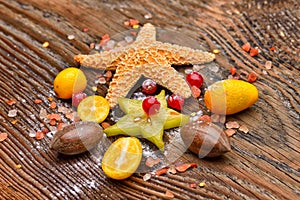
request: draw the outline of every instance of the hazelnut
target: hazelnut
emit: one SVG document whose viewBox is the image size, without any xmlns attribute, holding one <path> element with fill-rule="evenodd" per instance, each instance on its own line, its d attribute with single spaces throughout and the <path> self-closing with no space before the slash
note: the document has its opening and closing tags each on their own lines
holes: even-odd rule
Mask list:
<svg viewBox="0 0 300 200">
<path fill-rule="evenodd" d="M 73 155 L 82 153 L 87 151 L 91 149 L 99 143 L 103 136 L 103 131 L 102 127 L 98 124 L 93 122 L 84 122 L 80 121 L 82 122 L 77 122 L 73 124 L 69 125 L 65 127 L 61 130 L 55 133 L 50 144 L 50 148 L 60 153 L 67 155 Z"/>
<path fill-rule="evenodd" d="M 212 123 L 199 121 L 194 122 L 190 122 L 181 128 L 181 136 L 184 142 L 188 147 L 189 150 L 199 156 L 199 158 L 208 157 L 216 157 L 221 155 L 231 150 L 230 141 L 229 137 L 224 133 L 223 129 Z"/>
</svg>

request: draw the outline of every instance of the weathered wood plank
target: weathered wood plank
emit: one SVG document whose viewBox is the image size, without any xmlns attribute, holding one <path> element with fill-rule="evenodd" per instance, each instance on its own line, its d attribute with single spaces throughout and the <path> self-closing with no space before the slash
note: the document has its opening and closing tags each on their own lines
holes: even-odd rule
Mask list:
<svg viewBox="0 0 300 200">
<path fill-rule="evenodd" d="M 206 1 L 185 0 L 181 1 L 117 1 L 101 2 L 94 0 L 79 1 L 61 0 L 46 1 L 32 0 L 23 1 L 15 0 L 0 0 L 0 82 L 1 86 L 0 97 L 0 132 L 8 132 L 9 138 L 0 143 L 0 199 L 166 199 L 165 192 L 170 190 L 177 199 L 297 199 L 300 194 L 300 147 L 300 116 L 299 74 L 300 64 L 299 50 L 300 26 L 299 3 L 295 1 L 259 1 L 242 1 L 228 2 L 220 0 Z M 157 26 L 181 31 L 196 39 L 207 50 L 220 49 L 216 62 L 225 80 L 229 74 L 229 68 L 235 66 L 243 79 L 252 71 L 259 75 L 258 79 L 254 84 L 258 87 L 260 95 L 259 101 L 251 108 L 241 113 L 227 117 L 228 121 L 235 120 L 248 126 L 251 131 L 246 134 L 239 131 L 232 139 L 233 151 L 218 159 L 200 159 L 188 152 L 176 162 L 196 162 L 199 167 L 183 173 L 166 175 L 152 178 L 148 182 L 143 181 L 143 174 L 136 174 L 125 181 L 116 181 L 109 179 L 103 174 L 98 160 L 87 154 L 69 158 L 60 156 L 49 150 L 49 137 L 39 141 L 29 136 L 30 131 L 37 131 L 41 125 L 50 128 L 39 115 L 41 107 L 50 112 L 48 97 L 52 96 L 59 105 L 71 102 L 62 102 L 56 98 L 52 91 L 52 83 L 56 74 L 66 66 L 74 66 L 73 55 L 80 53 L 90 53 L 89 43 L 98 42 L 105 33 L 112 35 L 129 29 L 122 23 L 130 18 L 138 18 L 142 24 L 150 22 Z M 240 48 L 246 41 L 261 51 L 257 57 L 252 57 Z M 6 115 L 12 107 L 18 110 L 18 116 L 12 119 Z M 202 182 L 206 182 L 206 187 L 193 189 L 188 184 Z M 265 70 L 265 63 L 268 59 L 274 64 L 271 70 Z M 5 102 L 10 99 L 18 100 L 15 106 L 10 106 Z M 149 20 L 143 17 L 150 11 L 154 17 Z M 32 101 L 38 97 L 44 102 L 38 105 Z M 41 47 L 44 41 L 51 42 L 48 48 Z M 66 38 L 71 34 L 75 36 L 74 41 Z M 88 32 L 82 32 L 83 27 L 88 28 Z M 275 47 L 275 51 L 270 51 L 269 47 Z"/>
</svg>

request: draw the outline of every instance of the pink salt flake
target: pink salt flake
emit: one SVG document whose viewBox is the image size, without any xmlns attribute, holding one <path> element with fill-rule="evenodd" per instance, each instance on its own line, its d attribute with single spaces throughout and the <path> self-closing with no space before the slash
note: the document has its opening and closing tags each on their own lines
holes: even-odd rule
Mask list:
<svg viewBox="0 0 300 200">
<path fill-rule="evenodd" d="M 225 125 L 227 129 L 232 129 L 232 128 L 236 129 L 240 127 L 239 123 L 235 121 L 230 121 L 225 124 Z"/>
<path fill-rule="evenodd" d="M 233 136 L 236 132 L 236 130 L 229 128 L 231 129 L 227 129 L 224 131 L 227 135 L 229 137 Z"/>
<path fill-rule="evenodd" d="M 249 131 L 248 127 L 245 125 L 241 125 L 238 130 L 244 132 L 244 133 L 248 133 Z"/>
</svg>

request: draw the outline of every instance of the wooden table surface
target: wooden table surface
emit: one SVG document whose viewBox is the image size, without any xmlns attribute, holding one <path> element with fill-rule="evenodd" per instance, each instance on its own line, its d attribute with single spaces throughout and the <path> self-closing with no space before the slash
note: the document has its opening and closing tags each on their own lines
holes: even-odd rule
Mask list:
<svg viewBox="0 0 300 200">
<path fill-rule="evenodd" d="M 300 97 L 299 93 L 300 49 L 300 4 L 293 0 L 256 0 L 224 1 L 220 0 L 144 1 L 131 0 L 127 1 L 67 0 L 0 0 L 0 105 L 0 133 L 8 133 L 8 138 L 0 143 L 0 199 L 167 199 L 166 191 L 171 192 L 176 199 L 285 199 L 294 200 L 300 198 L 300 134 Z M 178 31 L 188 34 L 199 42 L 204 49 L 211 52 L 215 49 L 221 50 L 214 61 L 221 71 L 224 79 L 228 77 L 230 68 L 235 67 L 243 80 L 251 71 L 259 75 L 254 85 L 259 89 L 259 99 L 255 105 L 245 111 L 227 117 L 227 121 L 236 121 L 247 126 L 249 130 L 248 134 L 238 131 L 232 138 L 232 151 L 217 159 L 200 159 L 188 151 L 177 160 L 183 162 L 196 162 L 199 167 L 182 173 L 154 176 L 148 181 L 143 180 L 143 174 L 137 174 L 123 181 L 114 181 L 105 176 L 98 162 L 88 153 L 68 158 L 49 150 L 50 136 L 39 140 L 30 136 L 43 125 L 50 127 L 40 116 L 41 108 L 50 113 L 48 96 L 53 96 L 53 101 L 59 104 L 70 104 L 70 101 L 60 101 L 53 92 L 53 81 L 57 73 L 66 67 L 77 66 L 72 57 L 79 53 L 90 53 L 90 43 L 98 43 L 104 34 L 113 35 L 130 29 L 123 23 L 131 18 L 140 20 L 140 25 L 150 22 L 156 26 Z M 259 55 L 253 58 L 240 47 L 246 42 L 259 49 Z M 206 187 L 191 188 L 188 183 L 206 182 Z M 18 110 L 17 116 L 9 117 L 8 112 L 13 109 Z M 265 64 L 267 60 L 273 63 L 272 69 L 266 69 Z M 17 101 L 14 105 L 8 105 L 7 101 L 13 99 Z M 146 19 L 144 15 L 152 13 L 152 19 Z M 41 99 L 43 103 L 35 104 L 34 99 Z M 49 42 L 48 48 L 43 48 L 42 43 Z M 71 41 L 70 34 L 76 38 Z"/>
</svg>

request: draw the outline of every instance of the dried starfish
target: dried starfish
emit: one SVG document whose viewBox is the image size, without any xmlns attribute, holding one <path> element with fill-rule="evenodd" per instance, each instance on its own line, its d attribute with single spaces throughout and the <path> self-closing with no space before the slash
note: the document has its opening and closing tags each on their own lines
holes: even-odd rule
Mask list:
<svg viewBox="0 0 300 200">
<path fill-rule="evenodd" d="M 155 28 L 152 24 L 147 23 L 140 30 L 135 42 L 125 47 L 119 51 L 106 51 L 91 55 L 77 55 L 73 58 L 82 65 L 89 67 L 106 70 L 116 70 L 115 74 L 110 84 L 106 98 L 112 109 L 117 103 L 117 97 L 125 97 L 131 89 L 142 76 L 149 78 L 173 92 L 186 98 L 191 97 L 191 91 L 189 86 L 187 83 L 171 65 L 202 64 L 214 60 L 215 56 L 214 54 L 177 45 L 156 41 L 156 32 Z"/>
</svg>

